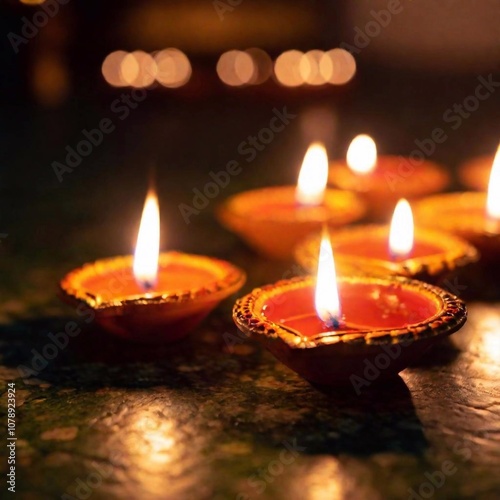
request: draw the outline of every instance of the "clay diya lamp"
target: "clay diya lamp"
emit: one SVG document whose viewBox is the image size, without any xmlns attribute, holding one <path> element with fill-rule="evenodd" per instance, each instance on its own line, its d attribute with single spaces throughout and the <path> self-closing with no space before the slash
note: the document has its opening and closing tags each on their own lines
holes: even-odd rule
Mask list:
<svg viewBox="0 0 500 500">
<path fill-rule="evenodd" d="M 446 232 L 424 228 L 414 228 L 412 212 L 409 203 L 403 199 L 398 202 L 390 225 L 365 225 L 346 228 L 331 232 L 331 240 L 340 274 L 398 275 L 437 284 L 450 277 L 456 270 L 474 262 L 480 257 L 477 250 L 466 241 Z M 296 261 L 311 274 L 316 272 L 321 234 L 313 234 L 297 246 L 295 253 Z"/>
<path fill-rule="evenodd" d="M 492 167 L 495 157 L 495 155 L 485 155 L 473 158 L 464 163 L 459 167 L 458 174 L 461 183 L 468 188 L 479 191 L 487 191 Z M 500 145 L 496 153 L 500 150 Z"/>
<path fill-rule="evenodd" d="M 307 150 L 300 173 L 297 186 L 288 186 L 270 187 L 243 192 L 227 199 L 217 210 L 217 215 L 221 223 L 230 230 L 238 234 L 248 245 L 267 257 L 278 259 L 290 259 L 293 255 L 293 248 L 297 243 L 314 230 L 318 230 L 325 224 L 336 227 L 358 220 L 364 215 L 364 205 L 355 194 L 326 188 L 328 169 L 328 161 L 325 148 L 321 144 L 315 143 Z"/>
<path fill-rule="evenodd" d="M 424 154 L 418 151 L 414 152 L 410 157 L 386 155 L 377 155 L 376 145 L 372 138 L 366 135 L 359 135 L 353 139 L 349 147 L 345 161 L 335 161 L 330 163 L 329 174 L 329 182 L 332 186 L 357 193 L 365 199 L 368 209 L 368 213 L 373 220 L 387 220 L 391 213 L 398 199 L 405 198 L 411 201 L 441 191 L 449 185 L 449 176 L 444 168 L 433 162 L 424 159 Z"/>
<path fill-rule="evenodd" d="M 252 334 L 280 361 L 307 380 L 320 384 L 334 385 L 351 383 L 356 391 L 374 382 L 394 376 L 416 360 L 439 339 L 458 330 L 466 322 L 466 306 L 460 299 L 433 285 L 401 277 L 385 277 L 362 276 L 340 277 L 336 283 L 333 256 L 323 238 L 317 278 L 305 277 L 286 280 L 258 288 L 237 302 L 233 310 L 233 319 L 240 330 L 246 334 Z"/>
<path fill-rule="evenodd" d="M 80 308 L 93 310 L 96 322 L 111 333 L 135 341 L 147 343 L 164 343 L 180 339 L 192 330 L 224 299 L 241 288 L 246 278 L 245 273 L 228 262 L 208 257 L 175 252 L 159 253 L 159 213 L 156 195 L 150 191 L 146 200 L 140 226 L 135 255 L 104 259 L 89 263 L 68 273 L 60 283 L 62 299 Z"/>
<path fill-rule="evenodd" d="M 418 223 L 430 227 L 451 232 L 471 242 L 479 251 L 481 258 L 480 263 L 486 268 L 490 267 L 490 271 L 495 271 L 500 261 L 500 153 L 497 153 L 491 171 L 488 193 L 474 192 L 468 192 L 452 193 L 433 196 L 420 201 L 415 206 L 415 215 Z"/>
</svg>

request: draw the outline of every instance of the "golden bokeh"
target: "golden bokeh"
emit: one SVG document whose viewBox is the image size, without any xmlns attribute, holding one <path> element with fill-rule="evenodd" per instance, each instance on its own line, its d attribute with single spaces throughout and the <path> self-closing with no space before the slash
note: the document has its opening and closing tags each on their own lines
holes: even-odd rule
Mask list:
<svg viewBox="0 0 500 500">
<path fill-rule="evenodd" d="M 324 54 L 319 63 L 319 69 L 324 79 L 331 84 L 340 85 L 347 83 L 353 78 L 356 72 L 356 62 L 352 54 L 345 50 L 340 48 L 336 48 L 329 51 Z"/>
<path fill-rule="evenodd" d="M 123 51 L 114 51 L 107 56 L 103 62 L 101 70 L 104 78 L 108 84 L 116 87 L 120 87 L 126 85 L 121 73 L 121 68 L 122 62 L 127 55 L 127 52 Z"/>
<path fill-rule="evenodd" d="M 230 86 L 241 86 L 251 84 L 255 76 L 256 70 L 256 66 L 252 57 L 249 53 L 237 50 L 232 50 L 222 54 L 219 59 L 216 68 L 219 78 L 226 84 Z"/>
<path fill-rule="evenodd" d="M 181 86 L 188 82 L 192 73 L 192 68 L 188 58 L 182 51 L 174 48 L 167 48 L 156 53 L 154 57 L 157 69 L 156 80 L 165 87 L 172 88 L 176 88 Z"/>
<path fill-rule="evenodd" d="M 249 83 L 256 85 L 261 84 L 268 80 L 271 77 L 273 69 L 273 63 L 271 58 L 266 51 L 259 48 L 250 48 L 245 51 L 253 59 L 254 69 L 252 79 Z"/>
<path fill-rule="evenodd" d="M 299 68 L 301 76 L 305 83 L 312 85 L 322 85 L 328 82 L 327 80 L 320 71 L 320 62 L 324 56 L 324 52 L 320 50 L 310 50 L 301 57 Z"/>
<path fill-rule="evenodd" d="M 275 61 L 274 70 L 275 76 L 278 82 L 283 85 L 289 87 L 296 87 L 301 85 L 305 82 L 300 70 L 301 59 L 302 60 L 303 53 L 297 50 L 290 50 L 281 54 Z"/>
</svg>

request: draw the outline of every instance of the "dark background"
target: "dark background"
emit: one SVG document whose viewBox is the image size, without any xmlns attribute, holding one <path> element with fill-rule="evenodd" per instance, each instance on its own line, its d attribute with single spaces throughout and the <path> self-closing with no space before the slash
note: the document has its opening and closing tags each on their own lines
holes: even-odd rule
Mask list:
<svg viewBox="0 0 500 500">
<path fill-rule="evenodd" d="M 356 27 L 362 29 L 372 18 L 371 10 L 387 9 L 388 2 L 266 2 L 244 1 L 220 19 L 212 2 L 196 1 L 99 2 L 73 0 L 59 8 L 59 13 L 15 54 L 7 37 L 8 33 L 21 34 L 24 16 L 30 20 L 40 6 L 28 6 L 14 0 L 3 2 L 1 18 L 2 45 L 0 176 L 1 229 L 10 235 L 3 249 L 29 259 L 34 249 L 42 255 L 55 239 L 58 243 L 49 256 L 70 261 L 76 245 L 84 247 L 89 258 L 131 251 L 150 168 L 156 166 L 162 214 L 164 248 L 201 249 L 209 253 L 219 252 L 227 233 L 215 226 L 222 239 L 215 245 L 206 230 L 213 206 L 231 193 L 253 186 L 294 182 L 307 144 L 317 138 L 326 142 L 331 157 L 342 157 L 353 136 L 364 131 L 374 136 L 381 153 L 408 154 L 415 148 L 414 140 L 428 138 L 435 127 L 449 128 L 441 117 L 446 110 L 474 92 L 479 75 L 494 74 L 499 81 L 500 42 L 497 28 L 500 17 L 500 2 L 486 1 L 473 5 L 464 1 L 430 2 L 401 1 L 402 11 L 356 56 L 357 74 L 347 85 L 285 88 L 272 78 L 262 85 L 232 88 L 219 81 L 214 67 L 222 51 L 260 46 L 274 59 L 284 50 L 330 49 L 353 41 Z M 111 103 L 131 88 L 113 88 L 102 78 L 101 63 L 111 50 L 155 50 L 174 46 L 186 52 L 194 69 L 190 82 L 178 89 L 154 88 L 123 123 L 110 110 Z M 246 138 L 268 124 L 274 107 L 284 107 L 298 116 L 217 198 L 187 226 L 179 215 L 178 204 L 192 202 L 193 188 L 205 186 L 210 170 L 218 171 L 233 159 L 241 159 L 236 147 Z M 453 168 L 468 157 L 496 150 L 500 96 L 498 90 L 435 150 L 432 158 Z M 66 145 L 74 146 L 82 137 L 82 130 L 93 128 L 105 117 L 111 117 L 118 127 L 60 183 L 51 167 L 52 161 L 64 161 Z M 103 238 L 102 247 L 85 248 L 85 242 L 66 239 L 67 227 L 76 225 L 83 234 L 87 225 L 98 223 L 104 236 L 115 225 L 121 226 L 115 239 Z M 58 63 L 47 67 L 47 58 Z"/>
</svg>

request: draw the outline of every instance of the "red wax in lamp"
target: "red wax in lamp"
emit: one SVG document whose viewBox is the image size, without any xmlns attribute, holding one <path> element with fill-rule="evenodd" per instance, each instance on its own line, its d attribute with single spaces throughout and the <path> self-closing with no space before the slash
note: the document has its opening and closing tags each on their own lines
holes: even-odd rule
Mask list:
<svg viewBox="0 0 500 500">
<path fill-rule="evenodd" d="M 358 239 L 354 237 L 344 240 L 339 240 L 339 242 L 334 244 L 336 254 L 371 258 L 381 260 L 399 262 L 405 259 L 401 257 L 395 256 L 390 252 L 388 241 L 389 233 L 389 228 L 385 226 L 365 226 L 366 232 L 364 237 L 360 234 Z M 443 246 L 436 242 L 425 241 L 416 237 L 414 246 L 406 258 L 418 258 L 436 255 L 443 252 Z M 369 228 L 374 228 L 375 232 L 370 232 Z"/>
<path fill-rule="evenodd" d="M 354 194 L 348 192 L 330 189 L 325 189 L 327 180 L 328 161 L 324 147 L 318 144 L 313 144 L 306 154 L 299 177 L 298 186 L 284 186 L 264 188 L 241 193 L 230 198 L 218 209 L 217 214 L 221 223 L 236 233 L 252 247 L 260 253 L 272 258 L 285 259 L 292 257 L 294 246 L 309 233 L 322 227 L 324 223 L 337 227 L 358 220 L 364 213 L 364 206 Z"/>
<path fill-rule="evenodd" d="M 203 320 L 219 302 L 240 288 L 245 280 L 245 275 L 241 270 L 227 262 L 209 257 L 185 254 L 178 252 L 159 253 L 159 211 L 156 195 L 150 191 L 146 200 L 134 257 L 130 256 L 103 259 L 74 270 L 67 274 L 60 283 L 63 298 L 72 304 L 79 305 L 83 304 L 94 310 L 96 321 L 110 332 L 131 340 L 150 343 L 169 342 L 183 337 Z"/>
<path fill-rule="evenodd" d="M 344 277 L 337 282 L 335 263 L 328 235 L 325 228 L 320 242 L 316 280 L 310 277 L 287 280 L 259 288 L 237 302 L 233 310 L 233 320 L 245 334 L 252 333 L 282 362 L 308 380 L 324 384 L 338 384 L 350 381 L 352 376 L 360 376 L 367 363 L 375 363 L 378 367 L 384 357 L 381 379 L 395 375 L 420 355 L 439 337 L 454 332 L 466 321 L 465 305 L 456 297 L 436 287 L 417 281 L 394 277 L 389 279 L 366 276 Z M 388 352 L 397 353 L 390 357 Z"/>
<path fill-rule="evenodd" d="M 252 334 L 280 361 L 306 379 L 316 383 L 333 385 L 351 383 L 353 376 L 363 377 L 363 372 L 370 363 L 379 367 L 379 380 L 394 376 L 417 359 L 438 339 L 459 329 L 466 322 L 466 311 L 464 303 L 454 296 L 432 285 L 399 277 L 386 278 L 369 276 L 340 277 L 339 282 L 339 321 L 327 324 L 317 311 L 324 312 L 318 305 L 318 289 L 321 275 L 319 270 L 317 282 L 311 277 L 292 279 L 261 287 L 236 302 L 233 312 L 233 318 L 237 326 L 246 334 Z M 329 276 L 326 283 L 335 283 L 335 276 Z M 327 291 L 326 300 L 334 294 L 332 290 Z M 320 267 L 327 261 L 320 257 Z"/>
<path fill-rule="evenodd" d="M 425 281 L 437 283 L 457 268 L 474 262 L 478 257 L 477 250 L 465 241 L 442 231 L 438 231 L 422 228 L 413 229 L 413 220 L 410 206 L 406 200 L 400 200 L 395 210 L 391 226 L 373 225 L 357 226 L 331 232 L 331 238 L 334 252 L 338 260 L 341 274 L 355 274 L 364 273 L 381 275 L 394 274 L 421 279 Z M 315 272 L 320 239 L 318 235 L 312 235 L 298 246 L 295 253 L 297 262 L 310 272 Z"/>
<path fill-rule="evenodd" d="M 314 289 L 310 287 L 291 290 L 281 295 L 278 303 L 271 298 L 263 304 L 263 314 L 268 320 L 297 331 L 304 336 L 309 337 L 322 333 L 340 330 L 353 333 L 361 331 L 403 328 L 411 324 L 418 323 L 434 316 L 439 310 L 437 300 L 431 300 L 426 296 L 411 289 L 406 289 L 396 285 L 381 286 L 373 283 L 353 282 L 355 283 L 344 282 L 339 285 L 340 300 L 342 309 L 342 318 L 338 327 L 330 327 L 320 320 L 315 310 L 314 299 Z"/>
<path fill-rule="evenodd" d="M 352 141 L 347 154 L 346 161 L 335 161 L 330 164 L 329 181 L 334 187 L 353 191 L 361 195 L 368 205 L 370 216 L 375 219 L 385 219 L 391 212 L 394 205 L 398 199 L 403 197 L 411 200 L 441 191 L 449 184 L 449 175 L 440 165 L 420 157 L 415 159 L 389 155 L 378 155 L 375 143 L 369 136 L 359 135 Z"/>
</svg>

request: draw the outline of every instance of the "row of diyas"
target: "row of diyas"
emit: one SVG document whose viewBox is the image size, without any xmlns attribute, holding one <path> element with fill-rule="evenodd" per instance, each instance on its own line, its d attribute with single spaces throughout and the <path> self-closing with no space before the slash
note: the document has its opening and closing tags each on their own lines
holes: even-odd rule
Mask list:
<svg viewBox="0 0 500 500">
<path fill-rule="evenodd" d="M 483 264 L 497 263 L 500 247 L 500 147 L 490 169 L 488 193 L 460 193 L 429 196 L 416 202 L 417 223 L 422 225 L 414 232 L 413 215 L 409 203 L 403 199 L 397 203 L 391 226 L 356 226 L 332 230 L 334 252 L 327 231 L 311 235 L 295 247 L 296 260 L 309 272 L 316 276 L 283 281 L 256 289 L 236 303 L 233 312 L 234 321 L 243 332 L 253 334 L 282 362 L 310 381 L 327 384 L 354 382 L 368 365 L 374 366 L 382 378 L 396 374 L 421 355 L 434 341 L 459 329 L 466 320 L 466 305 L 455 296 L 435 286 L 409 278 L 417 277 L 431 283 L 440 282 L 458 268 L 482 259 Z M 385 210 L 389 196 L 384 199 L 380 174 L 370 179 L 363 172 L 345 174 L 347 179 L 358 177 L 357 193 L 369 193 L 365 200 L 370 205 L 379 201 Z M 431 164 L 416 172 L 407 184 L 420 176 L 436 180 L 437 167 Z M 372 159 L 368 163 L 375 165 L 372 143 L 361 137 Z M 347 170 L 346 164 L 330 168 L 330 175 Z M 337 280 L 333 253 L 337 256 L 342 276 Z"/>
<path fill-rule="evenodd" d="M 412 202 L 441 192 L 447 188 L 451 177 L 443 167 L 421 157 L 407 157 L 391 155 L 378 155 L 376 145 L 372 138 L 366 135 L 359 135 L 353 139 L 348 149 L 345 161 L 337 160 L 329 163 L 325 148 L 320 144 L 313 144 L 306 153 L 299 175 L 297 186 L 287 186 L 269 187 L 242 192 L 231 197 L 219 207 L 217 214 L 222 224 L 245 240 L 249 245 L 265 256 L 278 259 L 290 258 L 297 243 L 309 233 L 319 229 L 325 223 L 332 227 L 339 227 L 358 221 L 367 215 L 371 220 L 386 221 L 398 200 L 404 198 Z M 327 187 L 328 182 L 333 188 Z"/>
<path fill-rule="evenodd" d="M 432 285 L 398 276 L 359 276 L 340 277 L 338 281 L 329 237 L 325 233 L 317 247 L 318 262 L 316 277 L 296 279 L 257 289 L 236 304 L 233 317 L 241 330 L 254 332 L 278 358 L 309 380 L 324 383 L 342 383 L 366 359 L 380 360 L 389 346 L 405 347 L 385 375 L 397 373 L 422 352 L 438 337 L 456 331 L 466 320 L 465 304 L 456 297 Z M 135 255 L 101 260 L 72 271 L 61 282 L 63 297 L 72 303 L 93 308 L 99 323 L 113 333 L 142 342 L 165 342 L 181 338 L 194 328 L 220 301 L 238 290 L 245 282 L 245 272 L 227 262 L 207 257 L 171 252 L 159 253 L 159 212 L 156 194 L 149 192 L 142 216 Z M 268 221 L 271 225 L 263 233 L 273 241 L 286 240 L 287 256 L 297 241 L 312 230 L 326 224 L 342 225 L 360 218 L 363 212 L 363 203 L 352 193 L 327 189 L 328 163 L 324 149 L 315 144 L 306 156 L 297 187 L 271 188 L 276 193 L 268 193 L 255 204 L 247 200 L 252 211 L 257 213 L 257 224 L 246 227 L 257 234 Z M 464 242 L 449 235 L 441 246 L 435 242 L 435 235 L 402 231 L 409 223 L 399 218 L 412 213 L 405 201 L 394 215 L 394 237 L 383 228 L 373 238 L 389 238 L 387 257 L 380 260 L 381 244 L 362 245 L 373 259 L 400 264 L 411 257 L 436 260 L 434 256 L 455 247 L 459 254 L 441 260 L 451 267 L 468 263 L 477 258 L 475 250 Z M 409 266 L 402 266 L 407 272 L 396 270 L 385 273 L 412 276 Z M 360 246 L 352 242 L 354 234 L 345 238 L 353 249 Z M 411 246 L 403 237 L 411 233 Z M 419 256 L 411 256 L 411 252 L 420 252 Z M 247 215 L 241 219 L 253 219 Z"/>
</svg>

